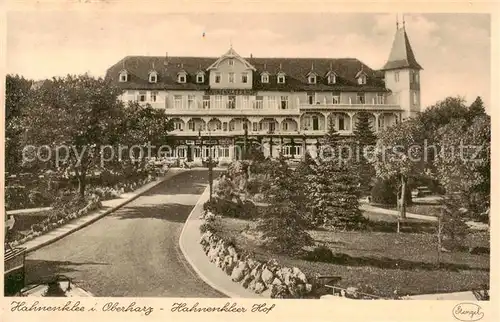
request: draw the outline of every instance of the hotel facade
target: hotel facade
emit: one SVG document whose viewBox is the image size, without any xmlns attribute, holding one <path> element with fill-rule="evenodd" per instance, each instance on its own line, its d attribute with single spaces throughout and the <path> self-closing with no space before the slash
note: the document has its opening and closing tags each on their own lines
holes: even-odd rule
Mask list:
<svg viewBox="0 0 500 322">
<path fill-rule="evenodd" d="M 302 158 L 305 148 L 315 157 L 331 121 L 341 135 L 352 135 L 359 112 L 368 112 L 373 131 L 377 132 L 414 115 L 420 111 L 420 72 L 422 68 L 417 62 L 404 27 L 397 28 L 389 58 L 382 69 L 374 70 L 354 58 L 280 58 L 242 57 L 232 48 L 219 58 L 201 57 L 172 57 L 167 54 L 163 57 L 127 56 L 107 70 L 106 78 L 124 90 L 121 99 L 125 101 L 136 101 L 165 111 L 173 123 L 174 129 L 170 134 L 176 139 L 170 157 L 193 161 L 205 159 L 209 154 L 216 159 L 230 161 L 241 157 L 240 151 L 252 144 L 257 144 L 263 148 L 265 156 L 276 157 L 281 151 L 285 157 Z"/>
</svg>

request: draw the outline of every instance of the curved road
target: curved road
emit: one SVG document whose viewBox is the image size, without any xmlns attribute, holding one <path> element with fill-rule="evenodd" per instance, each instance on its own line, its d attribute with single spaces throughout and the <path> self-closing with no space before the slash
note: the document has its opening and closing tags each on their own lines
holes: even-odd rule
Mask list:
<svg viewBox="0 0 500 322">
<path fill-rule="evenodd" d="M 54 243 L 29 254 L 26 260 L 26 282 L 30 283 L 55 274 L 63 274 L 70 277 L 85 289 L 97 296 L 128 297 L 226 297 L 202 282 L 184 258 L 178 246 L 179 236 L 185 221 L 206 186 L 208 172 L 196 170 L 181 173 L 162 183 L 130 203 L 96 222 Z"/>
</svg>

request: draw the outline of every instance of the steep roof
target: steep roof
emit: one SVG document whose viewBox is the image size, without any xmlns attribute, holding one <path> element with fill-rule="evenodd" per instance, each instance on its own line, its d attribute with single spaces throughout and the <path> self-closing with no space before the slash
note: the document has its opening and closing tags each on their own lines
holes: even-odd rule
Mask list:
<svg viewBox="0 0 500 322">
<path fill-rule="evenodd" d="M 248 70 L 253 73 L 253 88 L 257 90 L 302 91 L 386 91 L 381 73 L 370 68 L 357 59 L 353 58 L 269 58 L 241 57 L 253 67 Z M 203 84 L 196 84 L 196 74 L 200 69 L 205 70 L 218 61 L 219 57 L 190 57 L 168 56 L 159 57 L 141 56 L 127 56 L 107 70 L 106 78 L 124 89 L 162 89 L 185 90 L 209 90 L 209 80 L 207 76 Z M 148 83 L 148 72 L 153 64 L 158 74 L 158 83 Z M 359 85 L 355 78 L 361 67 L 368 77 L 366 85 Z M 311 70 L 312 64 L 318 76 L 317 84 L 308 84 L 307 75 Z M 182 84 L 177 83 L 177 73 L 182 69 L 188 73 L 187 82 Z M 336 84 L 328 84 L 326 75 L 332 69 L 337 75 Z M 119 72 L 124 69 L 128 71 L 129 77 L 128 81 L 122 83 L 118 82 Z M 286 74 L 286 83 L 282 84 L 277 84 L 277 75 L 280 70 Z M 269 83 L 261 83 L 260 75 L 264 70 L 270 73 Z"/>
<path fill-rule="evenodd" d="M 395 35 L 388 61 L 387 61 L 382 70 L 387 70 L 405 68 L 411 68 L 420 70 L 423 69 L 419 63 L 417 62 L 411 46 L 405 28 L 398 28 Z"/>
</svg>

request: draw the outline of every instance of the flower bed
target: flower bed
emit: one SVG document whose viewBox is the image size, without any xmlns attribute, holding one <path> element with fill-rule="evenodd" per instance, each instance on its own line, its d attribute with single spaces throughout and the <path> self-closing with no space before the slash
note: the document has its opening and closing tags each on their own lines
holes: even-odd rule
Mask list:
<svg viewBox="0 0 500 322">
<path fill-rule="evenodd" d="M 40 222 L 32 225 L 30 229 L 24 234 L 17 234 L 9 244 L 13 247 L 25 243 L 37 237 L 61 226 L 68 222 L 86 215 L 90 212 L 98 209 L 102 207 L 102 201 L 117 198 L 122 194 L 128 192 L 133 191 L 142 186 L 153 181 L 157 178 L 151 175 L 147 177 L 134 182 L 119 183 L 113 187 L 101 187 L 89 188 L 86 196 L 87 202 L 83 208 L 77 210 L 71 209 L 67 209 L 64 201 L 54 209 L 52 214 Z"/>
<path fill-rule="evenodd" d="M 57 215 L 48 217 L 41 222 L 33 225 L 26 235 L 17 238 L 10 242 L 10 245 L 13 247 L 23 244 L 37 237 L 61 226 L 70 221 L 83 216 L 94 210 L 101 208 L 101 202 L 98 197 L 99 196 L 93 195 L 88 201 L 84 208 L 69 214 L 62 217 Z"/>
<path fill-rule="evenodd" d="M 207 211 L 201 217 L 205 223 L 199 228 L 203 232 L 200 242 L 206 255 L 208 256 L 209 260 L 226 273 L 235 282 L 241 283 L 242 287 L 249 289 L 268 298 L 311 298 L 314 288 L 314 282 L 310 282 L 303 272 L 299 269 L 295 267 L 288 267 L 280 266 L 278 262 L 274 259 L 267 262 L 263 262 L 253 259 L 251 255 L 246 255 L 242 252 L 237 250 L 230 242 L 219 237 L 211 226 L 217 217 L 212 213 Z"/>
</svg>

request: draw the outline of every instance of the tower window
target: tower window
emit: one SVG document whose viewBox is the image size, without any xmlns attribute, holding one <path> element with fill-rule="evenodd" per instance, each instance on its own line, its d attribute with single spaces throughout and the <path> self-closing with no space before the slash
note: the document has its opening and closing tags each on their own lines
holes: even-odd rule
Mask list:
<svg viewBox="0 0 500 322">
<path fill-rule="evenodd" d="M 414 105 L 418 104 L 418 100 L 417 93 L 415 92 L 413 92 L 413 103 Z"/>
<path fill-rule="evenodd" d="M 234 66 L 234 59 L 229 59 L 228 62 L 229 66 Z"/>
<path fill-rule="evenodd" d="M 228 75 L 228 79 L 229 83 L 234 83 L 234 73 L 229 73 Z"/>
<path fill-rule="evenodd" d="M 396 71 L 394 74 L 394 78 L 395 82 L 399 82 L 400 78 L 399 71 Z"/>
</svg>

